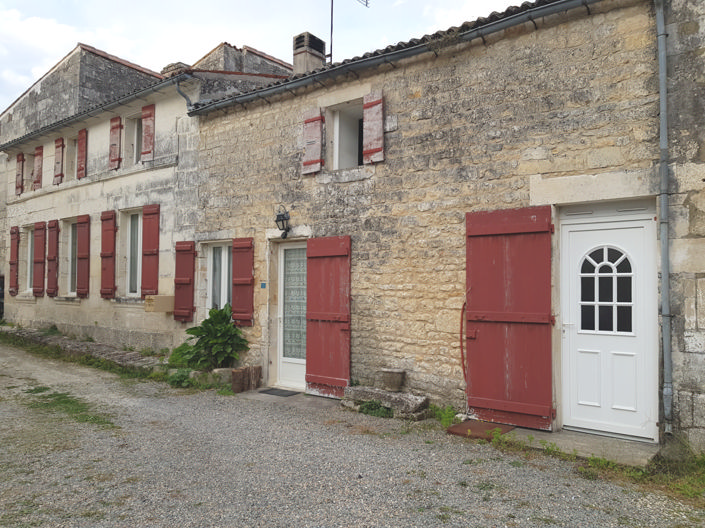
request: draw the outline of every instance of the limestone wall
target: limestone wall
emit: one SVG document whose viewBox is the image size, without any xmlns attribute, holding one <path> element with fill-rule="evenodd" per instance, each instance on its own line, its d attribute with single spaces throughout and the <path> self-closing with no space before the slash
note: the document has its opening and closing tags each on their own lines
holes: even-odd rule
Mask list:
<svg viewBox="0 0 705 528">
<path fill-rule="evenodd" d="M 275 346 L 276 286 L 274 214 L 278 205 L 285 204 L 300 235 L 311 236 L 351 235 L 352 244 L 352 379 L 367 384 L 381 367 L 405 368 L 409 388 L 462 407 L 464 388 L 459 349 L 459 324 L 465 286 L 465 212 L 518 207 L 536 203 L 572 203 L 593 195 L 595 199 L 654 196 L 657 188 L 658 134 L 658 93 L 654 18 L 648 2 L 625 0 L 593 5 L 591 17 L 580 10 L 538 22 L 539 30 L 528 24 L 468 45 L 451 45 L 419 57 L 333 81 L 297 93 L 202 118 L 200 163 L 209 177 L 199 188 L 198 237 L 203 241 L 226 232 L 236 237 L 254 236 L 256 257 L 255 270 L 255 293 L 256 323 L 247 333 L 253 345 L 250 354 L 267 366 Z M 307 110 L 353 100 L 373 90 L 383 91 L 386 117 L 385 161 L 375 166 L 301 176 L 302 114 Z M 550 189 L 563 178 L 570 182 L 558 194 Z M 624 193 L 610 189 L 613 180 Z"/>
<path fill-rule="evenodd" d="M 673 294 L 672 310 L 675 410 L 677 424 L 694 446 L 705 450 L 705 238 L 705 121 L 705 4 L 694 0 L 674 0 L 668 3 L 667 18 L 669 77 L 669 102 L 671 174 L 670 202 L 672 220 L 670 237 L 672 266 L 671 283 Z"/>
</svg>

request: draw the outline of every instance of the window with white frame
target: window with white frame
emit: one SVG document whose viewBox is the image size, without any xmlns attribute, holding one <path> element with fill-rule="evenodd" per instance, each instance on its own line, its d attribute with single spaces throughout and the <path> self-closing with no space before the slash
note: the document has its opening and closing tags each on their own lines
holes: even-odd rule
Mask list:
<svg viewBox="0 0 705 528">
<path fill-rule="evenodd" d="M 142 213 L 141 212 L 131 212 L 126 215 L 127 225 L 126 257 L 127 255 L 126 283 L 127 287 L 126 292 L 128 296 L 141 296 L 142 252 Z"/>
<path fill-rule="evenodd" d="M 232 244 L 214 244 L 210 246 L 209 251 L 208 280 L 209 278 L 208 303 L 209 308 L 222 308 L 227 304 L 231 304 L 232 286 Z"/>
<path fill-rule="evenodd" d="M 74 222 L 69 224 L 69 237 L 68 268 L 68 281 L 67 290 L 70 295 L 76 295 L 77 279 L 77 246 L 78 248 L 77 239 L 77 235 L 78 231 L 76 222 Z"/>
<path fill-rule="evenodd" d="M 125 127 L 124 131 L 125 143 L 125 158 L 127 161 L 128 166 L 139 163 L 141 158 L 142 132 L 142 123 L 141 114 L 129 116 L 125 120 Z"/>
<path fill-rule="evenodd" d="M 69 139 L 66 143 L 64 176 L 65 180 L 76 179 L 77 165 L 77 145 L 78 141 L 77 137 Z"/>
<path fill-rule="evenodd" d="M 26 289 L 31 291 L 33 287 L 34 257 L 35 244 L 34 243 L 34 228 L 29 228 L 25 230 L 25 236 L 23 237 L 27 242 L 27 257 L 26 264 L 27 274 Z"/>
<path fill-rule="evenodd" d="M 333 170 L 353 168 L 363 165 L 363 101 L 360 99 L 347 102 L 328 108 L 326 119 L 327 126 L 329 162 Z"/>
</svg>

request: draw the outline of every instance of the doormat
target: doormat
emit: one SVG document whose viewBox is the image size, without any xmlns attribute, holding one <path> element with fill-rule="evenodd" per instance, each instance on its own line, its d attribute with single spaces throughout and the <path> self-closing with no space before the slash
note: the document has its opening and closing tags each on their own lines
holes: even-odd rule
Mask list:
<svg viewBox="0 0 705 528">
<path fill-rule="evenodd" d="M 266 394 L 283 397 L 287 397 L 295 395 L 300 394 L 300 392 L 293 391 L 275 388 L 271 388 L 267 389 L 263 389 L 258 392 L 262 394 Z"/>
<path fill-rule="evenodd" d="M 476 420 L 468 420 L 458 424 L 452 425 L 447 429 L 447 433 L 460 436 L 465 438 L 469 438 L 491 440 L 493 435 L 493 431 L 499 429 L 502 435 L 514 429 L 514 426 Z"/>
</svg>

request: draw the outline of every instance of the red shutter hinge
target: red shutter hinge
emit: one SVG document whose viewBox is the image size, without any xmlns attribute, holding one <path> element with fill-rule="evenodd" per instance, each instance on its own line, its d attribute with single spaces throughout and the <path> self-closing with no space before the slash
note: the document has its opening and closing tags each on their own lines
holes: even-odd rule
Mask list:
<svg viewBox="0 0 705 528">
<path fill-rule="evenodd" d="M 549 226 L 549 230 L 551 234 L 555 233 L 555 227 L 553 223 L 552 222 Z"/>
<path fill-rule="evenodd" d="M 551 411 L 551 417 L 552 419 L 556 419 L 557 413 L 555 408 L 552 408 Z"/>
<path fill-rule="evenodd" d="M 556 322 L 555 316 L 550 314 L 549 319 L 552 326 L 555 326 Z"/>
</svg>

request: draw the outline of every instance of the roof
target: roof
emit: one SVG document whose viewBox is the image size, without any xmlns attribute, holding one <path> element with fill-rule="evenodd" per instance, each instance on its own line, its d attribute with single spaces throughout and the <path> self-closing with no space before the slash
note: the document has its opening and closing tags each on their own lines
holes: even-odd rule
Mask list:
<svg viewBox="0 0 705 528">
<path fill-rule="evenodd" d="M 28 88 L 5 109 L 0 112 L 0 117 L 7 112 L 21 99 L 37 85 L 41 82 L 61 64 L 68 58 L 78 50 L 82 50 L 97 55 L 106 59 L 155 77 L 155 79 L 163 79 L 164 77 L 158 73 L 105 52 L 89 45 L 78 43 L 74 48 Z"/>
<path fill-rule="evenodd" d="M 391 45 L 341 62 L 327 64 L 316 70 L 292 76 L 287 79 L 240 94 L 228 96 L 221 99 L 194 103 L 188 115 L 203 115 L 215 110 L 285 92 L 293 93 L 293 89 L 313 84 L 323 79 L 380 65 L 427 52 L 437 53 L 438 48 L 446 44 L 467 42 L 522 23 L 531 22 L 542 17 L 582 7 L 590 14 L 590 5 L 604 0 L 537 0 L 508 8 L 503 12 L 493 12 L 487 17 L 483 17 L 443 31 Z"/>
<path fill-rule="evenodd" d="M 97 115 L 103 112 L 109 111 L 135 100 L 143 100 L 148 94 L 157 93 L 175 84 L 177 92 L 179 89 L 179 83 L 187 81 L 194 77 L 188 73 L 181 73 L 165 79 L 161 78 L 153 84 L 145 88 L 137 89 L 131 92 L 124 94 L 116 99 L 103 103 L 97 104 L 85 110 L 50 124 L 0 145 L 0 152 L 20 144 L 30 139 L 67 126 L 77 122 Z"/>
</svg>

